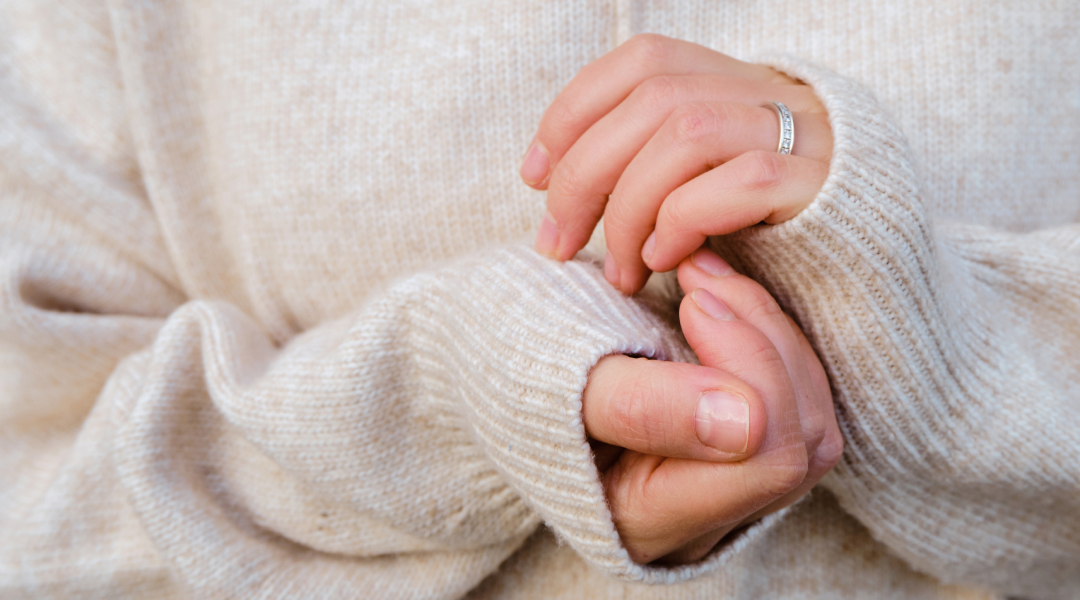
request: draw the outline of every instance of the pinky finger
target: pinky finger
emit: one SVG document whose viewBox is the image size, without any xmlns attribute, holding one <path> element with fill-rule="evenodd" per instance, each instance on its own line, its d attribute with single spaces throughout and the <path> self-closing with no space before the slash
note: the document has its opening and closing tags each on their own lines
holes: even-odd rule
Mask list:
<svg viewBox="0 0 1080 600">
<path fill-rule="evenodd" d="M 813 201 L 828 175 L 828 164 L 814 159 L 765 151 L 751 151 L 721 165 L 690 181 L 669 194 L 660 208 L 655 229 L 644 245 L 641 258 L 652 271 L 668 271 L 702 245 L 707 236 L 727 234 L 762 222 L 779 223 L 794 217 Z"/>
</svg>

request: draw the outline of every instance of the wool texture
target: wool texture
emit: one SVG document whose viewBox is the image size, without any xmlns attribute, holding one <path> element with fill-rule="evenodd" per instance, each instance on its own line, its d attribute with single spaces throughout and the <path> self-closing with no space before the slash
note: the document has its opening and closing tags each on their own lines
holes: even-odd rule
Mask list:
<svg viewBox="0 0 1080 600">
<path fill-rule="evenodd" d="M 719 598 L 1080 598 L 1080 60 L 1080 5 L 1069 1 L 699 0 L 342 2 L 139 0 L 13 0 L 0 7 L 0 598 Z M 826 107 L 835 141 L 827 182 L 812 204 L 792 220 L 709 240 L 734 266 L 764 284 L 806 332 L 827 369 L 846 446 L 843 459 L 807 499 L 732 536 L 698 564 L 670 567 L 631 562 L 613 524 L 581 419 L 581 397 L 591 366 L 610 353 L 695 362 L 672 318 L 678 297 L 668 280 L 631 299 L 604 282 L 597 245 L 564 264 L 540 256 L 524 243 L 544 214 L 544 196 L 519 182 L 516 164 L 545 108 L 581 67 L 644 31 L 668 35 L 771 66 L 810 85 Z"/>
</svg>

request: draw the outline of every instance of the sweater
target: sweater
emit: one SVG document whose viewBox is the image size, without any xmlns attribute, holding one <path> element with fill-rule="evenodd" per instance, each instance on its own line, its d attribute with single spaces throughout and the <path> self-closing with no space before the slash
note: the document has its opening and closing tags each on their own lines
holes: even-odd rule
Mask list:
<svg viewBox="0 0 1080 600">
<path fill-rule="evenodd" d="M 1080 60 L 1080 5 L 1066 1 L 909 0 L 516 2 L 486 0 L 385 3 L 159 0 L 11 0 L 0 11 L 0 598 L 917 598 L 1080 598 Z M 829 373 L 846 448 L 842 461 L 807 499 L 730 537 L 701 562 L 676 567 L 632 563 L 614 528 L 581 420 L 581 394 L 595 361 L 613 352 L 693 362 L 670 313 L 678 294 L 663 282 L 638 297 L 624 297 L 603 281 L 596 245 L 565 264 L 540 257 L 525 242 L 544 214 L 544 195 L 520 184 L 515 165 L 544 109 L 577 70 L 641 31 L 688 39 L 742 59 L 762 61 L 812 86 L 827 109 L 835 140 L 828 179 L 815 201 L 793 220 L 709 240 L 734 266 L 764 284 L 804 329 Z"/>
</svg>

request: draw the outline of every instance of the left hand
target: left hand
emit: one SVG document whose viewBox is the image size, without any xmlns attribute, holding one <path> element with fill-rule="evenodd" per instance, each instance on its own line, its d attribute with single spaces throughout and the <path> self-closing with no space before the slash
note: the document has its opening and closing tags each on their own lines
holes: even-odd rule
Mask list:
<svg viewBox="0 0 1080 600">
<path fill-rule="evenodd" d="M 729 532 L 794 503 L 803 496 L 842 458 L 843 441 L 836 419 L 829 383 L 821 363 L 797 325 L 783 313 L 771 295 L 758 283 L 738 273 L 713 252 L 702 248 L 678 266 L 679 285 L 688 292 L 680 306 L 680 325 L 701 366 L 608 355 L 594 366 L 582 396 L 583 424 L 597 451 L 596 459 L 615 526 L 632 560 L 644 564 L 658 559 L 671 564 L 699 561 Z M 746 400 L 746 424 L 738 427 L 723 403 L 713 404 L 715 391 Z M 743 447 L 741 452 L 716 452 L 719 439 Z"/>
<path fill-rule="evenodd" d="M 776 223 L 792 218 L 813 200 L 827 176 L 833 138 L 824 108 L 810 88 L 763 65 L 748 64 L 691 43 L 648 34 L 635 37 L 581 70 L 547 109 L 521 167 L 521 177 L 532 187 L 547 191 L 548 211 L 537 238 L 537 251 L 560 260 L 568 260 L 585 245 L 602 215 L 609 253 L 605 263 L 605 277 L 626 294 L 641 290 L 651 270 L 670 271 L 702 244 L 708 235 L 723 235 L 761 222 Z M 777 112 L 761 105 L 770 101 L 782 102 L 792 111 L 796 136 L 791 155 L 776 153 L 780 132 Z"/>
</svg>

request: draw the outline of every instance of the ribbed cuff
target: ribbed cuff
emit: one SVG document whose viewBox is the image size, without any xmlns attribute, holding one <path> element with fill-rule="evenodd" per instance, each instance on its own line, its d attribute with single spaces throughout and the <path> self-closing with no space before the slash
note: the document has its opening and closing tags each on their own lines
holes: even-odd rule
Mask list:
<svg viewBox="0 0 1080 600">
<path fill-rule="evenodd" d="M 1061 408 L 1067 393 L 1067 349 L 1047 352 L 1046 347 L 1073 348 L 1077 297 L 1066 290 L 1077 280 L 1073 258 L 1060 253 L 1075 249 L 1073 232 L 1058 230 L 1024 239 L 984 228 L 939 223 L 935 238 L 921 200 L 913 159 L 900 131 L 868 91 L 854 81 L 784 56 L 764 61 L 812 86 L 827 108 L 835 138 L 828 179 L 812 204 L 795 218 L 774 226 L 760 226 L 712 241 L 737 267 L 769 288 L 800 323 L 820 355 L 830 377 L 845 445 L 844 459 L 823 481 L 836 495 L 841 505 L 910 566 L 946 581 L 976 582 L 1010 594 L 1056 597 L 1075 589 L 1078 524 L 1074 490 L 1078 463 L 1059 449 L 1075 447 L 1076 429 Z"/>
<path fill-rule="evenodd" d="M 598 264 L 579 259 L 561 265 L 523 248 L 502 250 L 472 268 L 465 282 L 455 278 L 455 300 L 465 321 L 460 328 L 475 337 L 472 344 L 483 351 L 470 358 L 484 385 L 501 390 L 497 402 L 489 402 L 479 393 L 466 398 L 476 433 L 485 450 L 507 481 L 558 535 L 590 563 L 610 575 L 627 580 L 651 583 L 674 583 L 713 570 L 783 518 L 783 513 L 774 514 L 744 531 L 701 563 L 671 568 L 643 566 L 632 562 L 613 524 L 581 418 L 583 392 L 590 369 L 600 358 L 612 354 L 633 354 L 664 360 L 691 362 L 695 359 L 680 335 L 635 300 L 622 295 L 604 281 Z"/>
<path fill-rule="evenodd" d="M 870 310 L 866 298 L 879 298 L 878 307 L 925 310 L 924 299 L 934 297 L 929 283 L 936 267 L 934 243 L 919 193 L 918 180 L 905 138 L 869 91 L 855 82 L 823 68 L 786 56 L 767 56 L 759 61 L 811 85 L 827 109 L 835 143 L 828 176 L 816 199 L 794 219 L 775 225 L 762 225 L 711 240 L 713 246 L 743 272 L 764 284 L 786 308 L 800 318 L 812 340 L 825 315 L 810 301 L 828 297 L 830 306 L 849 302 L 853 310 Z M 897 297 L 881 298 L 888 289 Z M 888 319 L 888 315 L 873 316 Z"/>
</svg>

